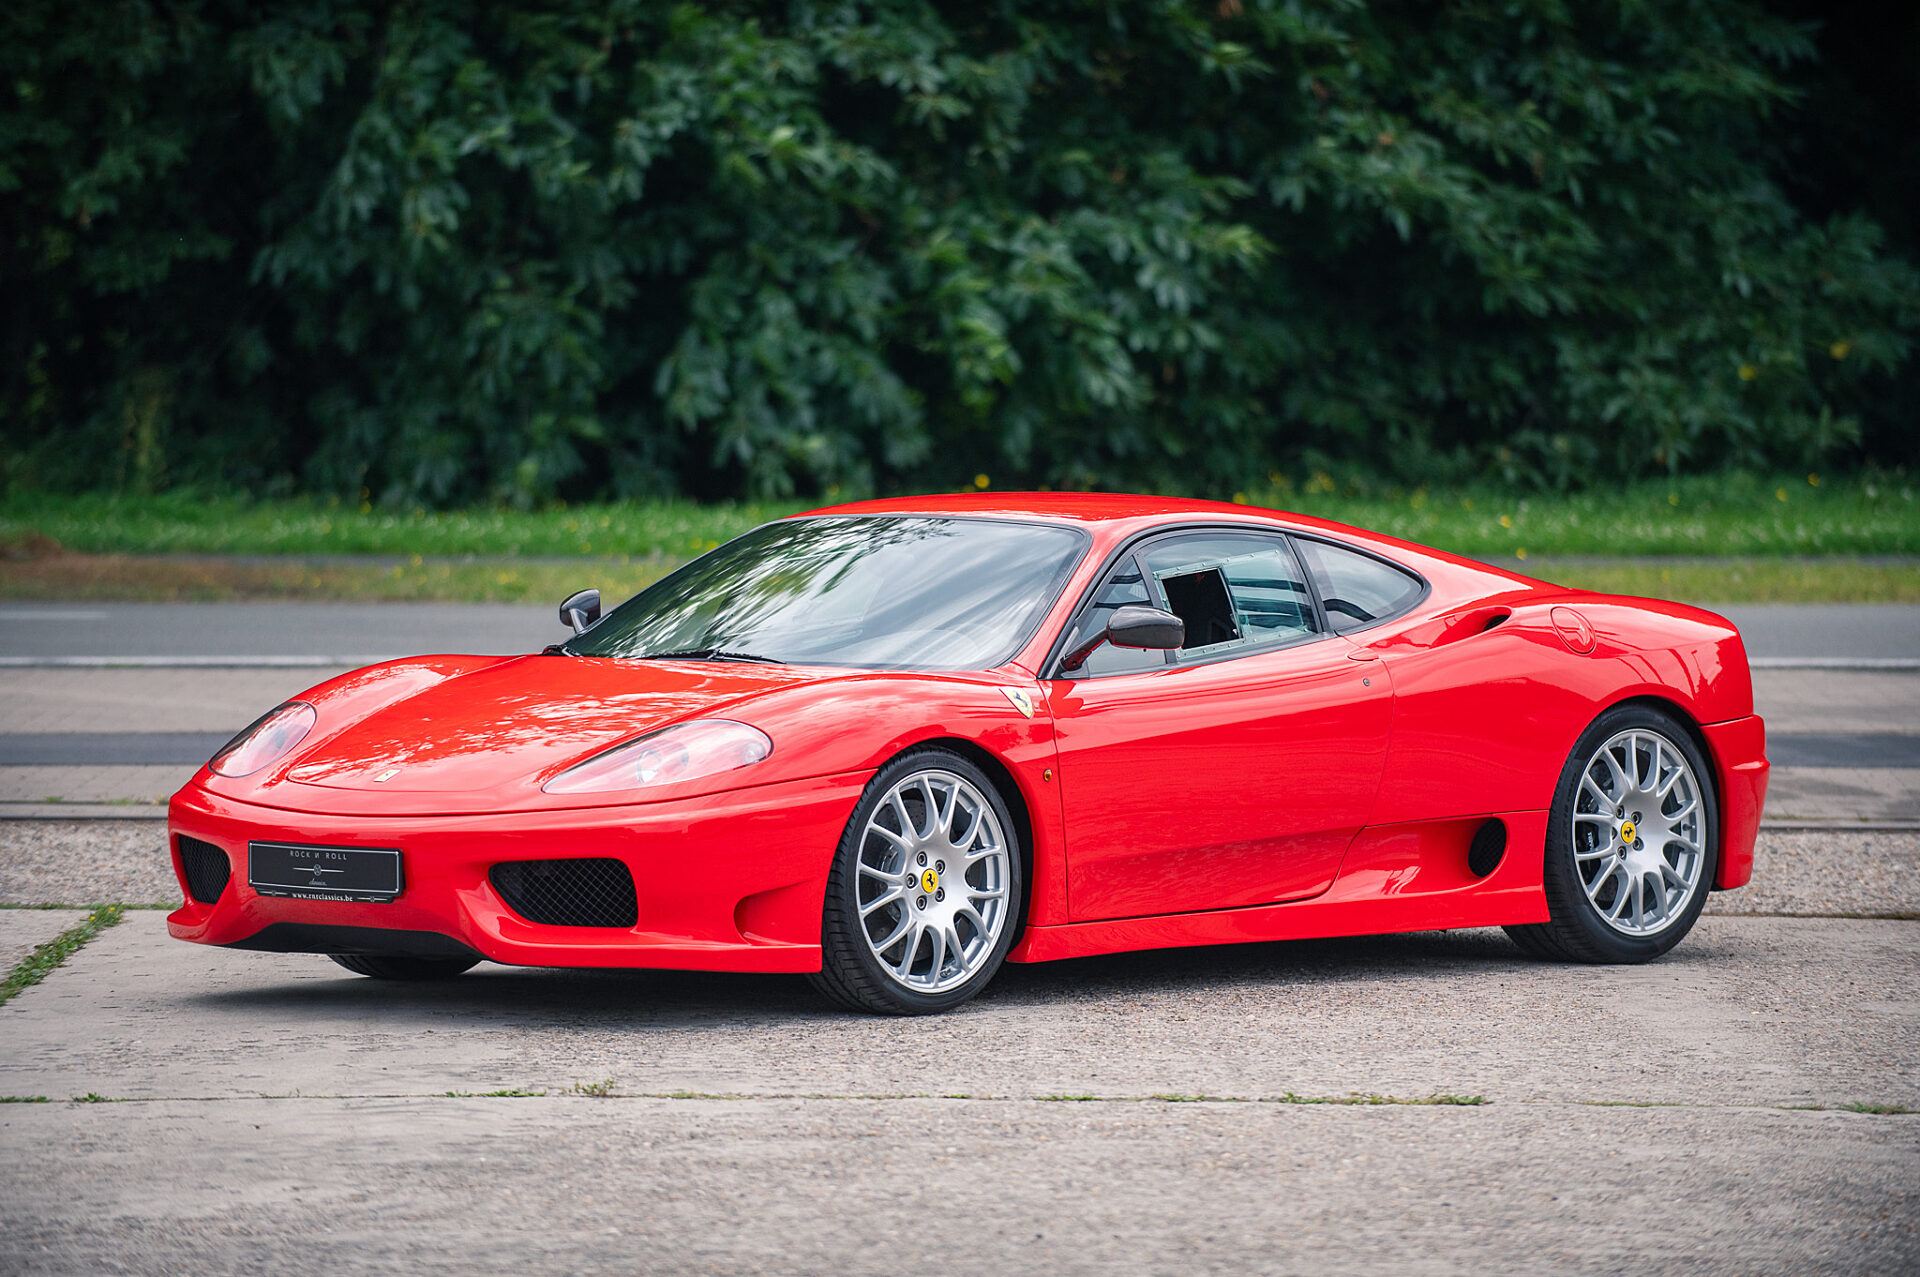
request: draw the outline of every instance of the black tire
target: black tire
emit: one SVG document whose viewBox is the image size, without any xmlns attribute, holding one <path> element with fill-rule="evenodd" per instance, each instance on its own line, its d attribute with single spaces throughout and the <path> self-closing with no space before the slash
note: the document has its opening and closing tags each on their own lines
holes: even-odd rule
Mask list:
<svg viewBox="0 0 1920 1277">
<path fill-rule="evenodd" d="M 924 1015 L 948 1011 L 972 999 L 991 981 L 1012 945 L 1023 918 L 1024 887 L 1019 829 L 998 787 L 978 766 L 959 754 L 940 747 L 925 747 L 903 752 L 873 777 L 855 808 L 837 848 L 827 884 L 822 930 L 822 970 L 808 978 L 815 988 L 840 1006 L 869 1014 Z M 858 861 L 869 820 L 889 792 L 899 781 L 931 767 L 965 779 L 990 805 L 1004 835 L 1008 853 L 1006 913 L 1000 935 L 985 961 L 962 985 L 936 993 L 922 993 L 905 987 L 884 968 L 874 953 L 859 920 Z"/>
<path fill-rule="evenodd" d="M 1562 772 L 1551 807 L 1545 847 L 1544 881 L 1550 919 L 1544 923 L 1505 927 L 1508 934 L 1528 954 L 1541 959 L 1602 964 L 1644 963 L 1665 954 L 1690 931 L 1704 906 L 1717 870 L 1718 803 L 1712 770 L 1685 726 L 1671 714 L 1648 704 L 1628 704 L 1605 711 L 1579 738 Z M 1573 832 L 1575 806 L 1584 773 L 1605 743 L 1628 729 L 1656 736 L 1685 760 L 1697 785 L 1703 843 L 1699 876 L 1683 906 L 1665 925 L 1647 935 L 1628 935 L 1610 925 L 1589 895 L 1578 871 Z"/>
<path fill-rule="evenodd" d="M 434 957 L 385 955 L 331 954 L 332 960 L 349 971 L 377 979 L 415 982 L 441 980 L 460 975 L 478 963 L 480 958 Z"/>
</svg>

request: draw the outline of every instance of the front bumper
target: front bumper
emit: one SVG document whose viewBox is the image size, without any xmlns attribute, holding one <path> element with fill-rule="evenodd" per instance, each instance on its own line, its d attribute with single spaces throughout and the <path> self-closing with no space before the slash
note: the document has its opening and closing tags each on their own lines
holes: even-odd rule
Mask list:
<svg viewBox="0 0 1920 1277">
<path fill-rule="evenodd" d="M 764 972 L 811 972 L 820 968 L 820 925 L 826 880 L 835 849 L 869 774 L 859 773 L 770 785 L 666 803 L 485 815 L 387 817 L 296 812 L 226 799 L 192 782 L 173 797 L 169 810 L 169 845 L 187 903 L 167 918 L 172 937 L 208 945 L 322 952 L 376 952 L 389 935 L 392 953 L 469 950 L 499 963 L 559 967 L 637 967 Z M 598 857 L 620 859 L 633 874 L 639 921 L 631 928 L 538 925 L 514 913 L 489 881 L 489 869 L 506 861 Z M 274 841 L 322 846 L 399 848 L 405 860 L 405 890 L 388 904 L 259 896 L 248 887 L 248 843 Z M 179 834 L 210 843 L 226 854 L 232 872 L 218 899 L 209 905 L 193 899 L 180 861 Z"/>
<path fill-rule="evenodd" d="M 1751 880 L 1755 846 L 1771 768 L 1765 756 L 1765 732 L 1762 718 L 1751 716 L 1701 727 L 1709 747 L 1721 798 L 1720 851 L 1715 886 L 1724 889 L 1743 886 Z"/>
</svg>

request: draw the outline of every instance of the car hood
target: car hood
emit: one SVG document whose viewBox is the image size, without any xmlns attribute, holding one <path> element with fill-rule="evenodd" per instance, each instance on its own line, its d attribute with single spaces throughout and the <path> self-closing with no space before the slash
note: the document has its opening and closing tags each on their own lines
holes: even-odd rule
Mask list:
<svg viewBox="0 0 1920 1277">
<path fill-rule="evenodd" d="M 558 772 L 615 745 L 684 720 L 741 712 L 746 703 L 774 691 L 858 674 L 853 670 L 539 655 L 467 665 L 455 659 L 383 667 L 381 679 L 348 680 L 310 698 L 320 710 L 315 739 L 257 784 L 209 777 L 209 788 L 261 803 L 300 810 L 377 810 L 385 815 L 633 803 L 635 793 L 549 797 L 540 788 Z M 724 776 L 705 783 L 707 790 L 731 787 Z M 687 796 L 682 784 L 657 797 Z"/>
</svg>

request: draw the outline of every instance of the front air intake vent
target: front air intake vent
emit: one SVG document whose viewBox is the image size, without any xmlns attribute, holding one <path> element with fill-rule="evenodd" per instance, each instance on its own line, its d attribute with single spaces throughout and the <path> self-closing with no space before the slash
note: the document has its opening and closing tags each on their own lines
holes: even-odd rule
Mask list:
<svg viewBox="0 0 1920 1277">
<path fill-rule="evenodd" d="M 637 924 L 637 899 L 631 872 L 622 861 L 610 858 L 517 861 L 493 865 L 489 880 L 509 906 L 526 920 L 543 925 L 630 928 Z"/>
<path fill-rule="evenodd" d="M 194 900 L 207 904 L 217 903 L 226 887 L 231 874 L 230 862 L 225 852 L 215 845 L 184 835 L 178 835 L 177 840 L 179 858 L 188 891 Z"/>
</svg>

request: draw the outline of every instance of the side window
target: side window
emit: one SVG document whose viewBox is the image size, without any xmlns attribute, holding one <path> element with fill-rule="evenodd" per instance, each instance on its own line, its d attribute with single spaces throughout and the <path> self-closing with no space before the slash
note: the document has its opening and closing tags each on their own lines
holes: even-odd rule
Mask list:
<svg viewBox="0 0 1920 1277">
<path fill-rule="evenodd" d="M 1128 604 L 1152 605 L 1135 556 L 1129 555 L 1116 566 L 1096 592 L 1091 602 L 1072 631 L 1063 650 L 1072 651 L 1090 638 L 1103 632 L 1115 610 Z M 1090 677 L 1163 668 L 1166 663 L 1166 654 L 1156 650 L 1118 648 L 1104 643 L 1086 661 L 1080 674 Z"/>
<path fill-rule="evenodd" d="M 1193 656 L 1293 641 L 1319 632 L 1316 617 L 1302 571 L 1284 540 L 1278 537 L 1228 533 L 1182 537 L 1150 547 L 1143 557 L 1166 607 L 1187 623 L 1182 655 Z"/>
<path fill-rule="evenodd" d="M 1338 634 L 1348 632 L 1404 612 L 1418 602 L 1424 589 L 1422 582 L 1410 573 L 1367 555 L 1327 543 L 1301 538 L 1295 543 L 1320 593 L 1331 629 Z"/>
</svg>

